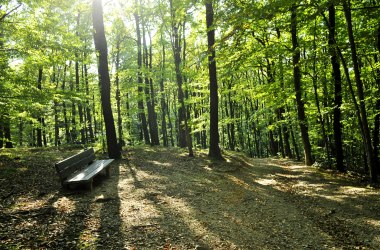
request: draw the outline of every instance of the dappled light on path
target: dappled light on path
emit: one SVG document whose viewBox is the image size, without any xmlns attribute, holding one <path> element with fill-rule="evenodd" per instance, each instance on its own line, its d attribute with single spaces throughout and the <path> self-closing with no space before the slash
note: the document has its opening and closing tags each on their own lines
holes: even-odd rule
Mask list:
<svg viewBox="0 0 380 250">
<path fill-rule="evenodd" d="M 37 193 L 25 193 L 11 199 L 0 214 L 0 222 L 8 230 L 0 234 L 1 244 L 17 248 L 118 249 L 277 249 L 380 249 L 380 195 L 378 190 L 365 187 L 346 179 L 318 172 L 314 169 L 288 160 L 270 159 L 250 159 L 241 154 L 228 152 L 225 161 L 214 161 L 208 158 L 206 153 L 198 152 L 195 158 L 189 158 L 184 150 L 159 147 L 138 147 L 123 154 L 126 159 L 115 161 L 112 166 L 110 178 L 100 177 L 95 180 L 93 193 L 81 187 L 76 190 L 62 190 L 53 169 L 51 173 L 56 177 L 52 190 L 44 190 L 42 183 Z"/>
</svg>

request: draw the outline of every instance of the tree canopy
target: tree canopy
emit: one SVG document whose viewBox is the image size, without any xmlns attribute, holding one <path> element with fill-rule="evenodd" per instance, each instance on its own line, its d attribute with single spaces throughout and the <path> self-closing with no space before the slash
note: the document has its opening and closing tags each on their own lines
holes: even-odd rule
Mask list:
<svg viewBox="0 0 380 250">
<path fill-rule="evenodd" d="M 380 68 L 380 7 L 376 1 L 339 0 L 307 1 L 246 1 L 242 0 L 208 1 L 173 0 L 95 1 L 104 8 L 104 28 L 108 52 L 105 66 L 109 67 L 109 88 L 110 108 L 106 109 L 101 101 L 106 90 L 99 80 L 97 68 L 102 52 L 95 46 L 93 38 L 92 13 L 100 9 L 90 1 L 7 0 L 0 5 L 0 147 L 55 146 L 66 144 L 97 144 L 109 149 L 110 132 L 104 117 L 108 117 L 115 128 L 117 147 L 141 144 L 187 147 L 191 156 L 193 150 L 210 147 L 210 156 L 219 154 L 218 149 L 242 151 L 251 157 L 279 156 L 304 160 L 309 166 L 313 163 L 342 172 L 352 170 L 369 174 L 375 183 L 379 170 Z"/>
</svg>

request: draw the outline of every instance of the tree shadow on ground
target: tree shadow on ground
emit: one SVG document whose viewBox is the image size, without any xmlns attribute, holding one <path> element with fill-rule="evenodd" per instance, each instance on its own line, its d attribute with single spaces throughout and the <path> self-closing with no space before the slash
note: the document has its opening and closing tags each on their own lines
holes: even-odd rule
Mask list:
<svg viewBox="0 0 380 250">
<path fill-rule="evenodd" d="M 334 200 L 322 195 L 311 198 L 302 193 L 293 193 L 289 190 L 285 189 L 282 183 L 289 181 L 305 182 L 304 185 L 313 185 L 308 173 L 304 176 L 295 176 L 303 171 L 291 172 L 282 166 L 274 164 L 268 164 L 267 160 L 253 160 L 251 165 L 244 165 L 234 171 L 217 171 L 210 166 L 210 161 L 201 155 L 195 159 L 191 159 L 180 156 L 175 159 L 174 153 L 166 153 L 160 149 L 151 150 L 144 152 L 137 149 L 136 154 L 145 160 L 132 159 L 130 169 L 134 176 L 134 182 L 139 184 L 139 189 L 144 189 L 145 193 L 141 198 L 149 201 L 150 205 L 159 211 L 156 220 L 161 227 L 180 233 L 170 235 L 181 235 L 182 239 L 177 237 L 172 238 L 173 243 L 186 248 L 190 242 L 192 245 L 200 244 L 213 248 L 223 247 L 228 248 L 247 248 L 267 246 L 302 248 L 309 247 L 315 248 L 342 247 L 376 246 L 379 242 L 375 235 L 379 232 L 379 227 L 364 222 L 368 220 L 379 221 L 378 215 L 372 214 L 362 215 L 363 209 L 355 207 L 355 195 Z M 357 214 L 356 221 L 345 220 L 335 215 L 331 215 L 331 208 L 342 208 L 339 213 Z M 357 233 L 353 228 L 370 228 L 371 234 L 360 236 L 365 238 L 352 237 Z M 322 176 L 318 176 L 317 181 L 321 189 L 331 189 L 330 182 L 325 180 Z M 343 183 L 333 185 L 345 185 Z"/>
<path fill-rule="evenodd" d="M 94 179 L 94 191 L 90 192 L 83 185 L 71 190 L 65 190 L 60 186 L 59 179 L 52 164 L 57 161 L 73 154 L 71 151 L 58 155 L 58 153 L 45 150 L 36 151 L 48 156 L 42 158 L 36 158 L 32 164 L 20 164 L 16 167 L 25 171 L 24 176 L 19 176 L 15 179 L 9 179 L 8 186 L 17 186 L 18 190 L 1 203 L 2 210 L 0 214 L 0 249 L 39 249 L 43 248 L 56 249 L 96 248 L 109 249 L 122 249 L 124 244 L 119 213 L 120 207 L 117 185 L 119 181 L 119 162 L 113 163 L 111 167 L 111 178 L 106 178 L 101 174 Z M 6 177 L 2 171 L 0 177 Z M 24 160 L 33 157 L 28 155 Z"/>
</svg>

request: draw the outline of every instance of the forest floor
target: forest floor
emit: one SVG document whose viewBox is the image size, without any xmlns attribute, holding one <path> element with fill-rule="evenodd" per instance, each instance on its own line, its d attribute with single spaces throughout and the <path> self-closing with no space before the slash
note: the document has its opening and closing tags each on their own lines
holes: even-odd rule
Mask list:
<svg viewBox="0 0 380 250">
<path fill-rule="evenodd" d="M 274 159 L 251 159 L 237 153 L 225 152 L 226 161 L 211 161 L 204 152 L 197 152 L 195 158 L 190 158 L 181 149 L 158 147 L 137 147 L 123 152 L 123 159 L 114 162 L 111 168 L 111 178 L 97 178 L 92 192 L 82 189 L 68 191 L 61 188 L 53 163 L 73 154 L 79 150 L 35 149 L 0 150 L 0 249 L 232 249 L 380 249 L 380 190 L 368 187 L 357 178 L 320 171 L 290 160 Z"/>
</svg>

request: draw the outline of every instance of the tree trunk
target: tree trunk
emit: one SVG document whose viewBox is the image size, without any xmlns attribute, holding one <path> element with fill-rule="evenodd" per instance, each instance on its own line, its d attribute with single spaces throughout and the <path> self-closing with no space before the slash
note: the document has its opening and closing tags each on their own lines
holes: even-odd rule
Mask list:
<svg viewBox="0 0 380 250">
<path fill-rule="evenodd" d="M 354 72 L 355 76 L 355 79 L 359 101 L 359 107 L 363 129 L 363 139 L 364 147 L 366 152 L 368 164 L 370 171 L 371 181 L 375 183 L 377 182 L 377 168 L 373 152 L 373 148 L 372 148 L 370 132 L 368 124 L 367 115 L 365 104 L 365 99 L 362 80 L 361 81 L 361 76 L 357 54 L 355 40 L 354 38 L 352 24 L 350 0 L 343 0 L 343 6 L 347 24 L 347 28 L 350 45 Z"/>
<path fill-rule="evenodd" d="M 10 118 L 8 113 L 7 112 L 4 116 L 4 134 L 5 144 L 5 148 L 13 148 L 13 144 L 11 138 L 11 129 Z"/>
<path fill-rule="evenodd" d="M 81 102 L 79 102 L 78 105 L 79 122 L 81 139 L 81 144 L 85 144 L 85 133 L 84 129 L 85 123 L 84 125 L 83 108 Z M 79 67 L 79 59 L 78 52 L 75 52 L 75 59 L 76 57 L 75 66 L 75 75 L 76 91 L 79 95 L 80 93 L 80 86 Z M 80 13 L 78 13 L 77 18 L 76 36 L 79 37 L 79 31 L 80 17 Z"/>
<path fill-rule="evenodd" d="M 162 50 L 161 75 L 160 83 L 161 101 L 161 129 L 163 141 L 163 144 L 166 148 L 168 145 L 168 138 L 166 120 L 166 116 L 167 110 L 165 98 L 164 80 L 165 66 L 165 59 L 166 61 L 165 54 L 165 47 L 162 36 L 162 32 L 161 34 Z"/>
<path fill-rule="evenodd" d="M 308 130 L 307 119 L 306 119 L 304 103 L 302 99 L 302 95 L 301 78 L 299 63 L 300 59 L 300 49 L 298 44 L 297 31 L 297 6 L 293 5 L 291 9 L 291 30 L 293 50 L 293 66 L 294 82 L 294 86 L 296 97 L 298 119 L 301 132 L 303 146 L 304 150 L 305 164 L 309 166 L 313 164 L 313 160 L 312 156 L 311 147 L 309 139 Z"/>
<path fill-rule="evenodd" d="M 63 100 L 63 111 L 64 119 L 65 133 L 66 143 L 69 144 L 71 140 L 70 132 L 69 127 L 67 115 L 67 111 L 66 104 L 65 100 Z M 67 65 L 65 64 L 64 68 L 62 84 L 62 90 L 64 93 L 65 89 L 66 79 Z"/>
<path fill-rule="evenodd" d="M 178 129 L 179 147 L 188 147 L 189 156 L 191 157 L 193 156 L 192 141 L 188 124 L 188 121 L 186 115 L 186 108 L 184 100 L 184 93 L 182 88 L 183 84 L 183 78 L 181 66 L 182 62 L 181 57 L 181 50 L 179 28 L 179 22 L 177 21 L 176 12 L 173 8 L 172 0 L 170 0 L 170 7 L 172 27 L 172 46 L 174 57 L 175 68 L 177 85 L 178 89 L 178 101 L 180 105 L 178 112 Z"/>
<path fill-rule="evenodd" d="M 217 71 L 215 57 L 215 47 L 214 49 L 215 41 L 214 14 L 212 0 L 207 0 L 205 6 L 206 4 L 206 21 L 207 27 L 208 49 L 208 67 L 209 71 L 210 91 L 210 140 L 209 151 L 208 156 L 213 158 L 220 159 L 222 158 L 221 152 L 219 146 L 219 134 L 218 121 L 219 123 L 218 114 L 218 92 L 217 75 Z"/>
<path fill-rule="evenodd" d="M 157 116 L 155 110 L 154 96 L 153 87 L 153 83 L 151 77 L 149 77 L 149 73 L 151 73 L 151 63 L 149 63 L 149 59 L 151 59 L 151 55 L 148 52 L 146 41 L 145 24 L 144 19 L 142 19 L 142 23 L 143 51 L 143 58 L 145 69 L 145 97 L 147 106 L 148 116 L 148 121 L 151 143 L 151 145 L 159 145 L 158 129 L 157 122 Z M 152 52 L 151 49 L 150 52 Z"/>
<path fill-rule="evenodd" d="M 119 77 L 120 57 L 120 45 L 121 41 L 120 37 L 118 37 L 116 43 L 116 55 L 115 70 L 116 78 L 115 76 L 116 94 L 116 99 L 117 113 L 117 117 L 118 137 L 118 143 L 121 148 L 124 145 L 123 136 L 122 122 L 121 111 L 121 100 L 119 82 Z"/>
<path fill-rule="evenodd" d="M 380 69 L 376 69 L 376 81 L 378 90 L 377 91 L 378 94 L 375 107 L 376 113 L 374 121 L 373 140 L 374 154 L 375 162 L 377 166 L 377 167 L 379 171 L 379 147 L 380 147 L 379 143 L 380 119 Z M 377 31 L 377 47 L 379 54 L 380 52 L 380 24 Z M 377 55 L 375 55 L 375 62 L 379 64 L 379 61 Z"/>
<path fill-rule="evenodd" d="M 23 146 L 23 138 L 24 126 L 24 122 L 20 116 L 19 121 L 19 146 Z M 2 140 L 2 137 L 0 133 L 0 140 Z M 2 145 L 0 141 L 0 148 L 2 148 Z M 0 125 L 0 132 L 2 128 L 1 129 L 1 124 Z M 0 122 L 1 123 L 1 121 Z"/>
<path fill-rule="evenodd" d="M 340 109 L 342 104 L 342 88 L 340 67 L 335 46 L 336 45 L 335 38 L 335 5 L 331 2 L 329 6 L 329 49 L 331 58 L 331 62 L 333 70 L 332 74 L 334 81 L 334 112 L 333 114 L 334 118 L 333 122 L 334 138 L 334 148 L 336 159 L 336 166 L 337 170 L 345 173 L 346 169 L 343 163 L 344 158 L 343 153 L 342 130 L 341 117 L 341 113 Z"/>
<path fill-rule="evenodd" d="M 141 73 L 142 67 L 142 55 L 141 40 L 140 23 L 139 14 L 136 12 L 134 14 L 136 26 L 137 45 L 138 59 L 137 57 L 138 69 L 138 100 L 139 118 L 141 122 L 141 128 L 145 144 L 150 144 L 150 140 L 147 123 L 144 109 L 143 94 L 144 96 L 142 84 L 143 86 L 142 71 Z M 136 9 L 138 8 L 138 4 L 136 0 L 135 5 L 136 3 Z"/>
<path fill-rule="evenodd" d="M 4 144 L 4 117 L 2 116 L 0 116 L 0 149 L 3 148 Z"/>
<path fill-rule="evenodd" d="M 181 57 L 181 50 L 179 30 L 179 21 L 177 21 L 176 12 L 173 8 L 172 0 L 170 0 L 171 15 L 172 27 L 172 46 L 174 57 L 175 70 L 176 74 L 176 79 L 178 90 L 178 101 L 180 105 L 178 109 L 177 121 L 178 131 L 178 147 L 186 147 L 187 143 L 186 142 L 186 133 L 184 124 L 185 122 L 185 109 L 182 105 L 182 102 L 184 102 L 184 96 L 182 88 L 183 82 L 181 67 L 182 62 Z"/>
<path fill-rule="evenodd" d="M 94 142 L 94 134 L 92 118 L 90 104 L 89 98 L 90 99 L 89 85 L 88 78 L 88 73 L 87 66 L 88 65 L 84 64 L 84 75 L 85 81 L 86 97 L 86 114 L 88 126 L 87 130 L 89 134 L 90 142 Z"/>
<path fill-rule="evenodd" d="M 43 126 L 42 121 L 42 117 L 40 113 L 40 116 L 38 118 L 39 123 L 37 129 L 37 147 L 41 147 L 43 146 L 42 129 Z M 37 88 L 40 92 L 42 89 L 42 83 L 43 69 L 39 67 L 38 74 Z"/>
<path fill-rule="evenodd" d="M 99 78 L 101 89 L 101 100 L 104 120 L 105 124 L 107 141 L 108 154 L 110 158 L 117 159 L 121 157 L 120 149 L 117 143 L 116 132 L 112 112 L 110 98 L 110 82 L 108 66 L 107 44 L 104 30 L 103 15 L 103 8 L 101 0 L 93 0 L 92 10 L 92 14 L 94 31 L 94 38 L 95 48 L 97 52 L 98 56 L 98 70 Z"/>
</svg>

